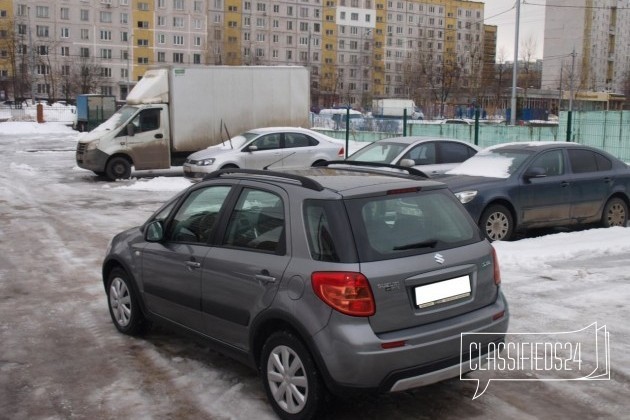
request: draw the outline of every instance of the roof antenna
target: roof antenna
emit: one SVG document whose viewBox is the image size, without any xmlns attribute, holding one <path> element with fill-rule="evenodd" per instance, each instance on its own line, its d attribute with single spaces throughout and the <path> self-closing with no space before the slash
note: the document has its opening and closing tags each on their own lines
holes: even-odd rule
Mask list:
<svg viewBox="0 0 630 420">
<path fill-rule="evenodd" d="M 234 149 L 231 139 L 231 137 L 228 131 L 227 126 L 222 120 L 223 127 L 225 128 L 225 131 L 227 135 L 228 139 L 230 143 L 231 148 Z"/>
</svg>

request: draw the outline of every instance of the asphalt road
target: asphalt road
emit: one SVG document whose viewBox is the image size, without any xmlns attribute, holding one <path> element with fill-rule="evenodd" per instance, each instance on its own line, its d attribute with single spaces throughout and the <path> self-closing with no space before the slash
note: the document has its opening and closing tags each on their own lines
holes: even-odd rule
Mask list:
<svg viewBox="0 0 630 420">
<path fill-rule="evenodd" d="M 100 266 L 109 240 L 117 232 L 141 223 L 163 202 L 173 195 L 173 191 L 139 191 L 121 187 L 134 182 L 111 183 L 76 168 L 74 161 L 75 134 L 42 136 L 34 135 L 9 136 L 0 134 L 0 234 L 0 419 L 98 419 L 121 418 L 167 419 L 262 419 L 274 417 L 256 373 L 201 345 L 157 327 L 140 339 L 120 335 L 111 324 L 100 274 Z M 472 400 L 476 384 L 468 381 L 452 380 L 409 392 L 375 397 L 366 395 L 331 401 L 324 418 L 341 419 L 510 418 L 620 418 L 627 415 L 630 379 L 620 374 L 608 386 L 602 400 L 602 384 L 585 382 L 578 384 L 544 382 L 492 384 L 485 396 Z M 611 259 L 610 264 L 619 264 L 619 260 Z"/>
</svg>

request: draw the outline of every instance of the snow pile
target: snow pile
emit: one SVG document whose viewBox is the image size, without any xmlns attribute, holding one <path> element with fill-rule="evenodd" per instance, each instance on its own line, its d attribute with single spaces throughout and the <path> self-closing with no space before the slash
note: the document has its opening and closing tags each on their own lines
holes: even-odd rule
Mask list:
<svg viewBox="0 0 630 420">
<path fill-rule="evenodd" d="M 67 126 L 62 123 L 52 122 L 42 123 L 40 124 L 36 122 L 4 122 L 0 124 L 0 135 L 19 134 L 46 134 L 69 133 L 77 133 L 72 128 Z"/>
</svg>

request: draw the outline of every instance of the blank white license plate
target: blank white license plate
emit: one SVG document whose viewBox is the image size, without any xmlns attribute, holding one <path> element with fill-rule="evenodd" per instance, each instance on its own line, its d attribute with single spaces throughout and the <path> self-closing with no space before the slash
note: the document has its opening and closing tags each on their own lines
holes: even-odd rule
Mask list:
<svg viewBox="0 0 630 420">
<path fill-rule="evenodd" d="M 415 290 L 416 305 L 421 308 L 423 308 L 463 298 L 470 296 L 471 292 L 470 279 L 468 275 L 423 286 L 416 287 Z"/>
</svg>

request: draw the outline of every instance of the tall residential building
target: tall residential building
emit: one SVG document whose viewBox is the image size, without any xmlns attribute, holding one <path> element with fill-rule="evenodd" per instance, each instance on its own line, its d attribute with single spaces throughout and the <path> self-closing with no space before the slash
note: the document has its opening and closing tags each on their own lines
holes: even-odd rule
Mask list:
<svg viewBox="0 0 630 420">
<path fill-rule="evenodd" d="M 630 0 L 546 0 L 547 11 L 545 21 L 545 34 L 543 58 L 542 89 L 569 89 L 572 73 L 575 90 L 620 92 L 625 81 L 630 75 Z"/>
<path fill-rule="evenodd" d="M 456 89 L 480 89 L 483 65 L 494 61 L 494 51 L 483 50 L 496 45 L 496 30 L 489 30 L 483 23 L 484 3 L 461 0 L 284 0 L 273 1 L 221 0 L 0 0 L 0 87 L 8 96 L 70 98 L 85 92 L 112 94 L 123 100 L 132 86 L 151 65 L 301 65 L 309 68 L 311 75 L 311 95 L 313 102 L 326 106 L 337 104 L 368 105 L 372 98 L 393 97 L 430 98 L 438 88 L 448 83 L 457 83 Z"/>
</svg>

